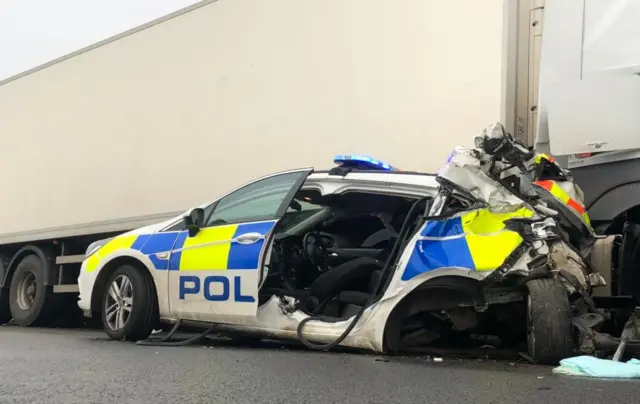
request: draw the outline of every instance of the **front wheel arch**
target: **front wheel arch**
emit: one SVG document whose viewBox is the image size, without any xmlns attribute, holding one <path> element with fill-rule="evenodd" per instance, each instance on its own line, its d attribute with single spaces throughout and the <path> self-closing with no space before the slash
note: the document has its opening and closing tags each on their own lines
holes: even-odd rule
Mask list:
<svg viewBox="0 0 640 404">
<path fill-rule="evenodd" d="M 99 318 L 96 314 L 100 313 L 102 309 L 102 297 L 110 277 L 116 269 L 124 265 L 130 265 L 138 269 L 151 279 L 151 284 L 154 292 L 158 297 L 155 301 L 156 307 L 155 306 L 156 312 L 159 312 L 158 301 L 159 297 L 157 292 L 157 287 L 155 280 L 147 266 L 139 260 L 133 257 L 124 256 L 115 258 L 107 263 L 100 271 L 94 284 L 91 296 L 91 310 L 94 317 Z"/>
</svg>

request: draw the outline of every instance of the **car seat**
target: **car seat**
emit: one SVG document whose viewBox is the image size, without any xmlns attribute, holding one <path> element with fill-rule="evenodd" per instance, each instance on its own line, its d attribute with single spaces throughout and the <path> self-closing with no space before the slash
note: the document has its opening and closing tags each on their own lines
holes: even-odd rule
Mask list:
<svg viewBox="0 0 640 404">
<path fill-rule="evenodd" d="M 371 278 L 372 272 L 381 272 L 384 263 L 376 259 L 368 257 L 360 257 L 337 266 L 319 276 L 310 286 L 308 290 L 308 295 L 307 310 L 314 313 L 320 311 L 330 298 L 334 297 L 347 288 L 352 288 L 354 284 L 358 284 L 360 280 L 365 281 Z"/>
<path fill-rule="evenodd" d="M 369 286 L 372 273 L 377 272 L 381 273 L 384 263 L 376 259 L 368 257 L 360 257 L 339 265 L 323 273 L 313 281 L 307 289 L 294 291 L 290 290 L 270 288 L 261 291 L 261 295 L 279 295 L 284 295 L 293 297 L 303 302 L 306 309 L 309 313 L 317 313 L 322 310 L 331 298 L 335 297 L 342 291 L 348 288 L 352 288 L 362 280 L 364 285 Z"/>
<path fill-rule="evenodd" d="M 376 292 L 376 288 L 382 279 L 383 274 L 383 270 L 376 270 L 372 272 L 365 292 L 348 290 L 342 291 L 338 294 L 337 300 L 341 305 L 341 312 L 340 317 L 350 317 L 356 314 Z"/>
</svg>

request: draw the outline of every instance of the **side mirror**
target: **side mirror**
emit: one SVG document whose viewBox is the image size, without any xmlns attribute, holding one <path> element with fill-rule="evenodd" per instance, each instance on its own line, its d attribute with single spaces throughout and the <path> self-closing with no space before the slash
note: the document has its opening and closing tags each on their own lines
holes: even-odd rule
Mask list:
<svg viewBox="0 0 640 404">
<path fill-rule="evenodd" d="M 204 209 L 200 208 L 192 208 L 187 214 L 183 216 L 183 220 L 187 229 L 189 232 L 189 237 L 194 237 L 204 225 L 205 216 Z"/>
</svg>

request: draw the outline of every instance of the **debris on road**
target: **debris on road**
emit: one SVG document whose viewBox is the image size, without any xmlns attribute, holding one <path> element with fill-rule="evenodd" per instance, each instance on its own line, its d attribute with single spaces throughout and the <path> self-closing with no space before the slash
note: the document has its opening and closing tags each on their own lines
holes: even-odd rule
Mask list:
<svg viewBox="0 0 640 404">
<path fill-rule="evenodd" d="M 559 374 L 597 378 L 632 379 L 640 379 L 640 360 L 636 359 L 632 359 L 627 362 L 619 362 L 612 360 L 602 359 L 589 356 L 577 356 L 579 357 L 568 358 L 560 361 L 560 366 L 553 369 L 553 373 Z"/>
</svg>

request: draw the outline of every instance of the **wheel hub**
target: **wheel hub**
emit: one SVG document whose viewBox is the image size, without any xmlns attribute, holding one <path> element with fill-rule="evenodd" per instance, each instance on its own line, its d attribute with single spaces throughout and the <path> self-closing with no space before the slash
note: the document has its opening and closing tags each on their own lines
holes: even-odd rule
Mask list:
<svg viewBox="0 0 640 404">
<path fill-rule="evenodd" d="M 34 272 L 27 272 L 24 276 L 20 281 L 17 288 L 17 302 L 20 309 L 25 311 L 30 309 L 35 302 L 37 286 L 36 288 L 36 278 Z"/>
<path fill-rule="evenodd" d="M 131 314 L 133 299 L 133 291 L 132 284 L 128 277 L 124 275 L 120 275 L 113 280 L 108 289 L 105 303 L 105 314 L 107 326 L 111 329 L 115 331 L 121 330 L 126 324 Z"/>
</svg>

